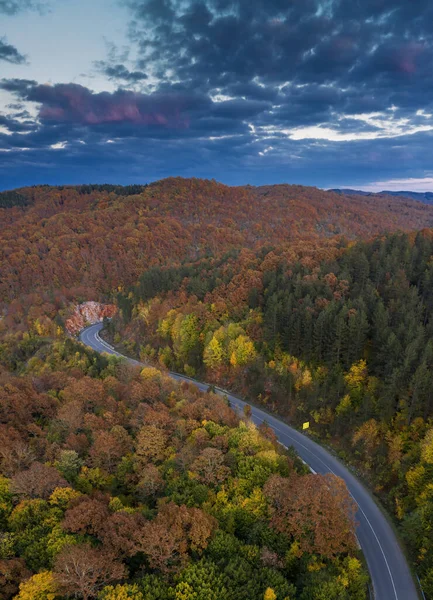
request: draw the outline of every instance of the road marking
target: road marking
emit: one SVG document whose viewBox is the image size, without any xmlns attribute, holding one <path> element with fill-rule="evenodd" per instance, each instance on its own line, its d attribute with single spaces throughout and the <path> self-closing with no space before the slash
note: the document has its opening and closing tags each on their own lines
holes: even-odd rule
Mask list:
<svg viewBox="0 0 433 600">
<path fill-rule="evenodd" d="M 99 332 L 97 331 L 95 334 L 95 338 L 100 342 L 102 346 L 110 350 L 110 352 L 114 354 L 123 358 L 128 358 L 126 357 L 115 350 L 112 346 L 107 343 L 99 336 Z"/>
<path fill-rule="evenodd" d="M 398 597 L 395 585 L 389 565 L 385 554 L 381 544 L 375 531 L 371 523 L 363 510 L 359 505 L 357 502 L 357 504 L 359 509 L 363 515 L 371 529 L 373 533 L 384 558 L 391 581 L 393 588 L 396 600 L 398 600 Z M 349 492 L 354 500 L 356 501 L 351 493 Z"/>
<path fill-rule="evenodd" d="M 299 457 L 301 461 L 304 465 L 308 467 L 312 474 L 317 475 L 318 473 L 304 460 L 300 457 Z M 283 443 L 281 441 L 277 440 L 277 443 L 284 447 L 286 449 L 288 449 L 288 446 L 287 446 Z"/>
</svg>

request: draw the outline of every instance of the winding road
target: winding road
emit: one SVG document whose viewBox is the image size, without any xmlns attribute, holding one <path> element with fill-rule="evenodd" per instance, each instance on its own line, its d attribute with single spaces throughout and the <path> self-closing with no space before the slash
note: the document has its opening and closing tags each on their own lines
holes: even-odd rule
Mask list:
<svg viewBox="0 0 433 600">
<path fill-rule="evenodd" d="M 313 473 L 325 474 L 332 473 L 343 479 L 358 506 L 357 521 L 358 519 L 357 536 L 368 565 L 376 600 L 415 600 L 419 598 L 416 587 L 406 560 L 391 526 L 386 517 L 381 511 L 368 491 L 346 467 L 328 451 L 308 437 L 302 434 L 275 417 L 256 407 L 252 407 L 252 420 L 257 424 L 266 421 L 275 432 L 280 442 L 286 446 L 293 446 L 299 455 L 308 465 Z M 80 334 L 80 340 L 86 345 L 98 352 L 103 352 L 125 358 L 128 362 L 138 365 L 142 364 L 119 353 L 98 335 L 104 325 L 99 323 L 83 330 Z M 227 394 L 232 406 L 242 409 L 246 402 L 216 387 L 217 393 Z M 191 381 L 200 389 L 204 391 L 208 390 L 208 385 L 175 373 L 169 373 L 174 379 Z"/>
</svg>

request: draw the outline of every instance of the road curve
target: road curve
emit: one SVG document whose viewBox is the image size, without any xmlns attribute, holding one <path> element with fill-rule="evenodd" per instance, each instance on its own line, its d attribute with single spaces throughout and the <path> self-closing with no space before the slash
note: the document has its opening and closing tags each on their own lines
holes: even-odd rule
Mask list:
<svg viewBox="0 0 433 600">
<path fill-rule="evenodd" d="M 252 418 L 256 425 L 266 421 L 276 433 L 280 442 L 287 446 L 293 446 L 301 458 L 308 464 L 312 471 L 320 474 L 331 473 L 343 478 L 358 507 L 357 519 L 358 521 L 357 536 L 368 565 L 376 600 L 415 600 L 419 598 L 418 593 L 405 558 L 394 533 L 387 519 L 380 510 L 367 490 L 345 466 L 329 452 L 312 440 L 273 416 L 255 407 L 252 407 Z M 119 353 L 98 335 L 103 325 L 99 323 L 83 330 L 80 334 L 80 340 L 86 345 L 98 352 L 103 352 L 121 357 L 136 365 L 142 364 Z M 226 393 L 232 405 L 242 409 L 246 402 L 216 387 L 217 393 Z M 204 391 L 208 390 L 208 385 L 174 373 L 169 373 L 174 379 L 191 381 L 200 389 Z"/>
</svg>

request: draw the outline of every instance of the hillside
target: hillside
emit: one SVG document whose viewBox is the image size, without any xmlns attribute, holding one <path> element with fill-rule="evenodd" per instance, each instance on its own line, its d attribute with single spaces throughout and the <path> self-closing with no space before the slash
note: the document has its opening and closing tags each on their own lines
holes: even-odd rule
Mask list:
<svg viewBox="0 0 433 600">
<path fill-rule="evenodd" d="M 230 249 L 243 248 L 256 249 L 265 246 L 295 246 L 303 241 L 314 241 L 314 245 L 335 245 L 337 235 L 350 239 L 370 237 L 388 230 L 413 230 L 433 226 L 433 208 L 411 201 L 394 202 L 388 198 L 342 197 L 337 194 L 303 186 L 228 187 L 213 181 L 175 178 L 164 180 L 148 186 L 121 188 L 117 186 L 39 187 L 21 189 L 4 196 L 4 206 L 15 202 L 16 206 L 0 208 L 0 263 L 3 269 L 0 284 L 0 299 L 6 302 L 39 290 L 64 290 L 96 300 L 119 286 L 130 286 L 149 265 L 160 265 L 185 259 L 192 260 L 210 254 L 216 256 Z"/>
<path fill-rule="evenodd" d="M 279 481 L 269 491 L 269 476 L 293 477 L 308 508 L 314 496 L 299 466 L 281 469 L 280 455 L 265 429 L 263 440 L 243 433 L 245 426 L 217 399 L 170 385 L 160 370 L 172 369 L 232 388 L 299 425 L 309 420 L 311 434 L 333 445 L 346 462 L 352 462 L 395 516 L 426 591 L 433 593 L 431 539 L 424 533 L 431 528 L 432 425 L 433 301 L 431 292 L 433 207 L 406 199 L 338 194 L 301 186 L 226 187 L 214 181 L 169 179 L 145 186 L 26 187 L 4 196 L 0 217 L 0 288 L 3 316 L 0 320 L 0 384 L 1 450 L 0 513 L 9 541 L 4 560 L 0 558 L 0 583 L 11 585 L 10 599 L 23 579 L 39 586 L 39 572 L 50 574 L 47 586 L 64 586 L 71 544 L 78 547 L 76 559 L 97 561 L 109 554 L 112 571 L 104 574 L 105 582 L 131 580 L 124 589 L 103 591 L 102 600 L 113 600 L 118 593 L 147 600 L 153 584 L 162 587 L 161 598 L 181 598 L 186 584 L 204 580 L 230 598 L 233 572 L 240 599 L 252 597 L 250 584 L 235 573 L 257 573 L 254 586 L 260 600 L 270 586 L 281 597 L 316 598 L 323 589 L 325 597 L 365 599 L 365 578 L 355 552 L 349 547 L 329 556 L 325 547 L 301 547 L 305 537 L 273 531 L 273 509 L 292 484 Z M 84 349 L 66 337 L 66 322 L 81 301 L 104 300 L 117 305 L 118 314 L 107 326 L 106 336 L 154 367 L 139 374 Z M 161 559 L 134 531 L 165 537 L 167 555 Z M 192 517 L 201 519 L 206 542 L 198 547 L 189 534 Z M 32 527 L 20 500 L 42 511 Z M 99 515 L 119 528 L 110 538 Z M 38 535 L 51 544 L 49 552 L 38 552 Z M 166 530 L 173 521 L 180 526 L 173 541 Z M 90 507 L 88 517 L 79 521 L 80 506 Z M 212 466 L 212 475 L 202 473 L 203 462 Z M 215 580 L 216 569 L 223 569 L 223 576 Z M 13 565 L 12 583 L 5 579 Z"/>
</svg>

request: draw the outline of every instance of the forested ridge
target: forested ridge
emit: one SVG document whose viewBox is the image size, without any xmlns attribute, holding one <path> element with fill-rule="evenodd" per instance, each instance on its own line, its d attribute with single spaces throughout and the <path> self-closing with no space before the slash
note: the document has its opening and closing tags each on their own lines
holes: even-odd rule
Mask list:
<svg viewBox="0 0 433 600">
<path fill-rule="evenodd" d="M 337 236 L 353 239 L 400 228 L 410 230 L 433 226 L 433 208 L 416 202 L 394 202 L 388 198 L 376 201 L 368 197 L 343 198 L 337 194 L 300 186 L 271 186 L 262 188 L 228 187 L 213 181 L 173 178 L 145 186 L 63 186 L 59 187 L 41 186 L 0 193 L 0 263 L 3 269 L 0 284 L 0 301 L 9 302 L 36 291 L 81 290 L 95 298 L 110 293 L 120 285 L 132 285 L 149 265 L 164 265 L 168 262 L 200 258 L 208 254 L 216 256 L 230 249 L 248 248 L 255 249 L 268 245 L 294 247 L 305 242 L 333 245 Z M 10 197 L 14 206 L 10 208 L 5 199 Z M 14 201 L 15 195 L 24 201 Z"/>
<path fill-rule="evenodd" d="M 219 600 L 223 598 L 269 600 L 365 599 L 367 593 L 365 572 L 353 542 L 352 503 L 338 479 L 312 477 L 291 453 L 285 453 L 266 426 L 257 431 L 246 417 L 240 421 L 222 399 L 170 381 L 164 373 L 168 368 L 229 387 L 289 419 L 295 426 L 310 420 L 310 433 L 331 445 L 363 475 L 394 517 L 428 597 L 433 597 L 433 499 L 431 485 L 433 470 L 433 265 L 433 208 L 416 202 L 334 194 L 300 186 L 229 187 L 210 181 L 173 178 L 145 186 L 96 185 L 24 188 L 0 197 L 0 475 L 0 598 L 53 600 L 68 597 L 112 599 Z M 89 300 L 116 303 L 120 314 L 105 326 L 110 340 L 149 365 L 141 372 L 92 353 L 66 336 L 65 323 L 77 304 Z M 70 560 L 79 565 L 80 581 L 69 581 Z"/>
</svg>

